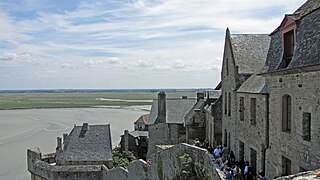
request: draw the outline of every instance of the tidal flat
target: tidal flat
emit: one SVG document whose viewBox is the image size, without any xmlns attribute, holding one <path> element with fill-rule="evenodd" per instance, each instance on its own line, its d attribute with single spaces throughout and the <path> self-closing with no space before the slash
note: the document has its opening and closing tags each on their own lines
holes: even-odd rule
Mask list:
<svg viewBox="0 0 320 180">
<path fill-rule="evenodd" d="M 120 141 L 120 136 L 125 129 L 133 130 L 133 122 L 138 119 L 141 115 L 150 113 L 144 109 L 150 109 L 149 105 L 145 106 L 134 106 L 118 108 L 65 108 L 43 109 L 4 110 L 0 110 L 0 157 L 1 161 L 0 166 L 0 180 L 15 179 L 20 180 L 30 179 L 30 175 L 27 170 L 26 159 L 26 152 L 28 148 L 35 147 L 39 147 L 43 153 L 51 153 L 55 151 L 56 145 L 56 138 L 64 133 L 69 133 L 75 124 L 81 126 L 83 122 L 87 122 L 90 124 L 110 124 L 111 129 L 112 145 L 114 148 Z"/>
</svg>

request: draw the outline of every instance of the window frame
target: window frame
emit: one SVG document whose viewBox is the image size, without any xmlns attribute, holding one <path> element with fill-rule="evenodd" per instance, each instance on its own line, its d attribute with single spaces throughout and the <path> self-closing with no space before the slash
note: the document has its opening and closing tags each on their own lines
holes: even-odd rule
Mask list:
<svg viewBox="0 0 320 180">
<path fill-rule="evenodd" d="M 292 99 L 290 95 L 286 94 L 282 96 L 282 127 L 282 131 L 284 132 L 291 133 L 292 117 Z"/>
<path fill-rule="evenodd" d="M 302 127 L 302 139 L 306 141 L 311 142 L 311 117 L 312 117 L 310 112 L 303 112 Z M 307 124 L 307 127 L 305 127 L 305 124 Z"/>
<path fill-rule="evenodd" d="M 250 98 L 250 114 L 251 120 L 250 118 L 251 123 L 250 124 L 254 126 L 256 126 L 257 113 L 256 108 L 257 110 L 257 99 L 255 98 Z"/>
</svg>

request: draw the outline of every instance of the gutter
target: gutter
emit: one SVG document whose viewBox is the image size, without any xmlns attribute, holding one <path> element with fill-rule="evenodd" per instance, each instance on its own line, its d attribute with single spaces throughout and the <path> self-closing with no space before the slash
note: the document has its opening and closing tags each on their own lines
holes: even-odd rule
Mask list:
<svg viewBox="0 0 320 180">
<path fill-rule="evenodd" d="M 268 148 L 269 150 L 269 110 L 270 112 L 269 107 L 269 94 L 265 94 L 266 100 L 266 115 L 265 120 L 266 118 L 265 123 L 265 144 L 263 145 L 262 152 L 262 171 L 266 173 L 266 152 Z"/>
</svg>

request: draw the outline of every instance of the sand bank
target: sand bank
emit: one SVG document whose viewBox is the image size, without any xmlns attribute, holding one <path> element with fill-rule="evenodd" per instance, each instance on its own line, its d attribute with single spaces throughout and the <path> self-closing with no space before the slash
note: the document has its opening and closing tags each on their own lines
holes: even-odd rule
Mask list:
<svg viewBox="0 0 320 180">
<path fill-rule="evenodd" d="M 16 110 L 0 110 L 0 157 L 1 161 L 0 166 L 0 179 L 28 179 L 30 178 L 26 165 L 26 149 L 32 147 L 40 147 L 42 152 L 49 153 L 54 152 L 56 145 L 56 137 L 59 136 L 61 137 L 63 133 L 69 133 L 74 125 L 75 124 L 80 125 L 84 122 L 88 122 L 90 124 L 111 124 L 111 134 L 113 147 L 119 143 L 121 134 L 123 134 L 124 129 L 133 130 L 133 122 L 141 115 L 149 112 L 140 109 L 149 109 L 150 106 L 147 107 L 112 108 L 88 108 L 54 109 L 38 109 Z"/>
</svg>

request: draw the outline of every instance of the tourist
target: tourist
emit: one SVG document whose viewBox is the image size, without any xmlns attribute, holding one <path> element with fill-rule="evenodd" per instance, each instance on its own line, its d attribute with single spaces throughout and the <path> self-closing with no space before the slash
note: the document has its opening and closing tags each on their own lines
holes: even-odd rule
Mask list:
<svg viewBox="0 0 320 180">
<path fill-rule="evenodd" d="M 220 155 L 221 151 L 220 146 L 219 146 L 215 148 L 214 152 L 215 158 L 220 158 Z"/>
</svg>

